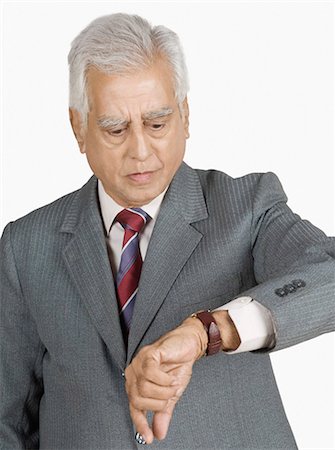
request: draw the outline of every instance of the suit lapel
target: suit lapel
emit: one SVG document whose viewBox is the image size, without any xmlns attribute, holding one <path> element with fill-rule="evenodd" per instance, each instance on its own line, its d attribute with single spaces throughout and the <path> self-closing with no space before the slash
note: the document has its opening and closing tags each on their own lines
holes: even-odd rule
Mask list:
<svg viewBox="0 0 335 450">
<path fill-rule="evenodd" d="M 202 190 L 198 176 L 194 170 L 182 163 L 173 180 L 164 198 L 151 238 L 143 266 L 130 330 L 128 346 L 127 364 L 129 363 L 140 342 L 155 316 L 181 270 L 202 238 L 202 234 L 190 224 L 208 218 L 207 210 Z"/>
<path fill-rule="evenodd" d="M 63 253 L 69 272 L 77 287 L 94 324 L 106 344 L 109 351 L 121 370 L 124 370 L 126 357 L 124 343 L 121 330 L 113 277 L 108 257 L 105 233 L 99 210 L 97 194 L 97 179 L 93 176 L 89 181 L 79 192 L 70 208 L 62 226 L 61 232 L 74 234 Z"/>
</svg>

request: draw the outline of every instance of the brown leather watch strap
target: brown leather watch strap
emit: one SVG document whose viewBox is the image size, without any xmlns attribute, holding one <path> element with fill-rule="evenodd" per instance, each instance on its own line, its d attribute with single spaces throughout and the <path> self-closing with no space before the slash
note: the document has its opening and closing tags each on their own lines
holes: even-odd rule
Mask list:
<svg viewBox="0 0 335 450">
<path fill-rule="evenodd" d="M 215 320 L 211 312 L 207 311 L 203 311 L 198 313 L 192 314 L 192 316 L 198 318 L 202 323 L 207 333 L 208 337 L 208 343 L 206 353 L 207 357 L 208 356 L 218 353 L 221 349 L 222 345 L 222 341 L 219 329 Z"/>
</svg>

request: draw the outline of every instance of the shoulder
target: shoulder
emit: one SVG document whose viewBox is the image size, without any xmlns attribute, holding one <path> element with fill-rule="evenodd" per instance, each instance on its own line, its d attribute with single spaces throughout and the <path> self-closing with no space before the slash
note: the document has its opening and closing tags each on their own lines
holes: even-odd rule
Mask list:
<svg viewBox="0 0 335 450">
<path fill-rule="evenodd" d="M 261 172 L 249 173 L 238 177 L 234 177 L 222 171 L 214 169 L 209 169 L 207 170 L 195 168 L 197 169 L 193 169 L 197 174 L 203 186 L 219 186 L 237 188 L 248 190 L 252 190 L 257 189 L 259 184 L 263 184 L 276 185 L 279 183 L 281 186 L 278 176 L 274 173 L 270 171 L 268 172 Z"/>
<path fill-rule="evenodd" d="M 52 236 L 58 231 L 66 216 L 76 203 L 80 201 L 81 192 L 85 189 L 87 185 L 93 182 L 92 178 L 83 187 L 59 198 L 50 203 L 39 208 L 14 221 L 10 222 L 5 228 L 3 234 L 4 238 L 10 230 L 11 239 L 15 240 L 19 244 L 26 245 L 28 240 L 33 239 L 37 240 L 43 238 L 44 239 L 48 236 Z"/>
<path fill-rule="evenodd" d="M 214 201 L 222 200 L 232 202 L 256 204 L 261 200 L 263 204 L 268 202 L 272 204 L 277 201 L 288 201 L 280 181 L 277 175 L 271 171 L 263 173 L 262 172 L 246 174 L 238 177 L 233 177 L 221 171 L 213 169 L 208 170 L 194 169 L 199 178 L 205 197 L 209 199 L 214 198 Z"/>
</svg>

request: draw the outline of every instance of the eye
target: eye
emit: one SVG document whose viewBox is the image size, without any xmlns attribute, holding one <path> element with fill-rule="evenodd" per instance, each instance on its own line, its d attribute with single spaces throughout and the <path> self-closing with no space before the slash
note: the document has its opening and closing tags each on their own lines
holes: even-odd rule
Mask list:
<svg viewBox="0 0 335 450">
<path fill-rule="evenodd" d="M 108 133 L 109 134 L 113 136 L 119 136 L 123 135 L 126 130 L 126 128 L 122 129 L 109 130 L 107 131 Z"/>
<path fill-rule="evenodd" d="M 165 123 L 151 123 L 153 124 L 149 124 L 149 127 L 153 130 L 158 131 L 163 129 L 165 125 Z"/>
</svg>

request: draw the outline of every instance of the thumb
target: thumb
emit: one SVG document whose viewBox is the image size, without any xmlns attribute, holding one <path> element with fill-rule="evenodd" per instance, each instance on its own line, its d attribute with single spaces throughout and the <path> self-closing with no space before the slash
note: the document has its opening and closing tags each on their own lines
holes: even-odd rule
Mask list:
<svg viewBox="0 0 335 450">
<path fill-rule="evenodd" d="M 152 426 L 152 430 L 154 435 L 158 440 L 162 440 L 166 437 L 172 416 L 175 406 L 176 402 L 169 402 L 168 406 L 162 411 L 158 412 L 155 413 L 153 417 Z"/>
</svg>

